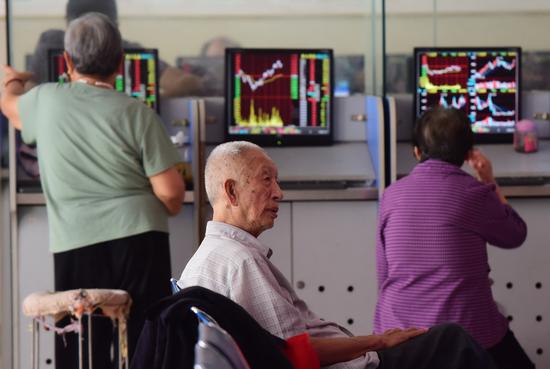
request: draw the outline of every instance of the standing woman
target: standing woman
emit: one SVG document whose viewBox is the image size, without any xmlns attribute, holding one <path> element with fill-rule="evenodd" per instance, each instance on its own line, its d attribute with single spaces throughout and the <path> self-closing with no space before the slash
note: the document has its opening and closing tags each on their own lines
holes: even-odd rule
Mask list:
<svg viewBox="0 0 550 369">
<path fill-rule="evenodd" d="M 168 227 L 168 217 L 180 212 L 185 190 L 183 181 L 175 166 L 180 160 L 157 114 L 141 102 L 113 90 L 114 80 L 123 55 L 121 36 L 115 24 L 103 14 L 89 13 L 70 22 L 65 35 L 65 57 L 71 82 L 64 84 L 42 84 L 25 93 L 23 85 L 31 76 L 6 66 L 0 107 L 15 128 L 21 130 L 25 143 L 37 143 L 42 186 L 46 200 L 49 228 L 49 246 L 54 255 L 55 291 L 79 288 L 114 288 L 128 291 L 133 300 L 128 329 L 130 358 L 144 320 L 144 312 L 148 305 L 169 294 L 170 261 Z M 109 347 L 113 328 L 107 318 L 94 321 L 94 368 L 112 368 Z M 72 336 L 66 348 L 61 337 L 56 340 L 56 368 L 77 368 L 77 339 Z"/>
</svg>

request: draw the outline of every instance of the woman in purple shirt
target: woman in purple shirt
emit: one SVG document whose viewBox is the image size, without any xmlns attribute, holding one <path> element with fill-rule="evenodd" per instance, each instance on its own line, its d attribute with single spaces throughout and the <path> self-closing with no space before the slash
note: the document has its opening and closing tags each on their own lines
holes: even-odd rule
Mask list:
<svg viewBox="0 0 550 369">
<path fill-rule="evenodd" d="M 375 331 L 379 333 L 391 327 L 425 327 L 444 322 L 454 322 L 463 326 L 491 355 L 499 368 L 535 368 L 527 356 L 508 327 L 507 319 L 499 312 L 492 296 L 486 243 L 503 248 L 516 248 L 524 242 L 527 231 L 526 224 L 507 202 L 494 179 L 491 163 L 481 152 L 473 148 L 473 134 L 466 114 L 454 109 L 435 108 L 422 116 L 416 124 L 414 153 L 419 162 L 410 174 L 389 187 L 385 192 L 380 203 L 377 237 L 377 268 L 379 293 L 375 316 Z M 471 166 L 477 179 L 460 169 L 465 160 Z"/>
</svg>

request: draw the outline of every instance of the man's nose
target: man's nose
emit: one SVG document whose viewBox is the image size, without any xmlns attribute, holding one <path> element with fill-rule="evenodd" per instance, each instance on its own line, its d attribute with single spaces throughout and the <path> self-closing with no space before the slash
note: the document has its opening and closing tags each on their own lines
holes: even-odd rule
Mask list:
<svg viewBox="0 0 550 369">
<path fill-rule="evenodd" d="M 275 182 L 274 187 L 273 195 L 273 199 L 279 201 L 283 199 L 283 193 L 278 182 Z"/>
</svg>

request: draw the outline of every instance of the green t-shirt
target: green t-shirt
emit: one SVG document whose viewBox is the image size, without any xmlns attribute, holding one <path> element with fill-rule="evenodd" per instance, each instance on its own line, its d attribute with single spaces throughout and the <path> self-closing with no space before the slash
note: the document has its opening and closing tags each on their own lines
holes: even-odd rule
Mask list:
<svg viewBox="0 0 550 369">
<path fill-rule="evenodd" d="M 168 214 L 164 206 L 154 195 L 148 178 L 173 166 L 180 161 L 178 153 L 169 138 L 158 115 L 142 102 L 115 91 L 76 82 L 62 85 L 51 83 L 35 87 L 20 98 L 18 107 L 22 124 L 22 138 L 27 143 L 36 143 L 43 190 L 45 195 L 48 213 L 50 250 L 54 252 L 62 252 L 97 243 L 150 231 L 168 232 Z"/>
</svg>

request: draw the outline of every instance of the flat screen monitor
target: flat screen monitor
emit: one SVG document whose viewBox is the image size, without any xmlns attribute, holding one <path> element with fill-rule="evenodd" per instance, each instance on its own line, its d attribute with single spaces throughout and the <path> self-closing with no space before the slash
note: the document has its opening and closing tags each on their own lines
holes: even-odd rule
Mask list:
<svg viewBox="0 0 550 369">
<path fill-rule="evenodd" d="M 452 107 L 463 110 L 469 118 L 477 142 L 511 142 L 516 123 L 520 116 L 520 76 L 521 48 L 515 47 L 499 48 L 495 47 L 477 48 L 414 48 L 415 70 L 415 114 L 417 118 L 432 106 Z"/>
<path fill-rule="evenodd" d="M 117 74 L 114 87 L 118 91 L 143 101 L 147 105 L 159 113 L 159 93 L 158 70 L 158 53 L 156 49 L 124 49 L 124 60 Z M 50 49 L 48 52 L 48 81 L 63 83 L 68 81 L 67 70 L 66 64 L 63 57 L 63 49 Z"/>
<path fill-rule="evenodd" d="M 178 56 L 176 59 L 176 66 L 185 72 L 200 77 L 203 82 L 204 90 L 201 96 L 224 96 L 224 56 Z M 365 92 L 364 55 L 334 55 L 334 83 L 333 88 L 335 97 L 342 96 L 347 96 L 355 94 L 362 94 Z"/>
<path fill-rule="evenodd" d="M 225 74 L 226 136 L 228 140 L 247 140 L 262 145 L 280 146 L 289 145 L 327 145 L 332 143 L 333 128 L 333 54 L 331 49 L 251 49 L 234 48 L 226 50 Z"/>
</svg>

